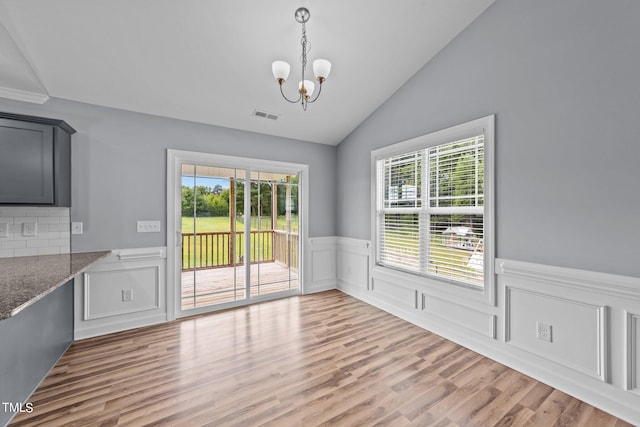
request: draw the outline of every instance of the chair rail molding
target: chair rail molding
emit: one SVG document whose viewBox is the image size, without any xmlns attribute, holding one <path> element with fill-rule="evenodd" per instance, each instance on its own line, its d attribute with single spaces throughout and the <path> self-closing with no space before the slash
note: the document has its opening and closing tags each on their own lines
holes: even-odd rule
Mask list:
<svg viewBox="0 0 640 427">
<path fill-rule="evenodd" d="M 604 292 L 624 298 L 631 298 L 640 301 L 640 278 L 630 277 L 606 273 L 588 271 L 512 260 L 497 258 L 495 268 L 496 274 L 557 284 L 566 287 L 572 287 L 581 290 L 590 290 L 598 292 Z"/>
</svg>

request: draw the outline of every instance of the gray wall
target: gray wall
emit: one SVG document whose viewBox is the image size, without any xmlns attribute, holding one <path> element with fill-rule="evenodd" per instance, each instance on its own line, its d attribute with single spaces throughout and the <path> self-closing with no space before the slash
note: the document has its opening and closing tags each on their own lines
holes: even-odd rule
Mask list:
<svg viewBox="0 0 640 427">
<path fill-rule="evenodd" d="M 71 220 L 84 222 L 84 235 L 72 235 L 72 251 L 83 251 L 158 246 L 166 245 L 166 149 L 169 148 L 309 164 L 310 186 L 310 203 L 309 232 L 311 237 L 335 235 L 335 147 L 305 142 L 113 109 L 53 98 L 41 106 L 0 99 L 0 111 L 37 115 L 65 120 L 78 131 L 72 138 L 72 197 Z M 162 233 L 136 233 L 136 220 L 162 220 Z"/>
<path fill-rule="evenodd" d="M 370 239 L 370 150 L 493 113 L 496 117 L 496 193 L 497 257 L 640 277 L 640 192 L 640 71 L 640 2 L 633 0 L 541 0 L 498 0 L 338 146 L 338 236 Z"/>
</svg>

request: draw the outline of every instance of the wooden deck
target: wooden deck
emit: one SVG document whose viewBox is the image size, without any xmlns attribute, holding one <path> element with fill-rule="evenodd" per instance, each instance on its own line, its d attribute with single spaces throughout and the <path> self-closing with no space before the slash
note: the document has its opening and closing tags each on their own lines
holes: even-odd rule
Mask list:
<svg viewBox="0 0 640 427">
<path fill-rule="evenodd" d="M 194 270 L 182 272 L 182 310 L 199 307 L 241 300 L 245 298 L 245 277 L 244 264 L 236 267 L 229 267 L 195 270 L 195 288 L 194 286 Z M 270 262 L 261 264 L 252 264 L 251 269 L 251 297 L 272 293 L 299 289 L 299 283 L 296 269 L 290 272 L 287 267 L 277 262 Z"/>
</svg>

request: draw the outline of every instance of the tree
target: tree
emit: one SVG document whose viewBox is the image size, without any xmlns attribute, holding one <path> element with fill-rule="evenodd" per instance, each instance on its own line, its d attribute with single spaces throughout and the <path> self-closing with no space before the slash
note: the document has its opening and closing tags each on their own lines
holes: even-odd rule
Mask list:
<svg viewBox="0 0 640 427">
<path fill-rule="evenodd" d="M 200 186 L 195 187 L 195 198 L 194 195 L 194 191 L 193 187 L 181 186 L 182 200 L 182 216 L 210 216 L 211 214 L 210 207 L 212 202 L 207 199 L 212 195 L 210 187 Z M 194 207 L 194 202 L 195 204 L 195 210 Z"/>
<path fill-rule="evenodd" d="M 235 181 L 235 197 L 236 211 L 236 215 L 244 215 L 244 181 Z"/>
<path fill-rule="evenodd" d="M 271 216 L 271 184 L 263 181 L 257 182 L 253 181 L 251 184 L 251 215 Z"/>
<path fill-rule="evenodd" d="M 188 217 L 194 215 L 194 201 L 193 190 L 191 187 L 183 186 L 181 188 L 182 196 L 182 200 L 181 204 L 182 216 L 186 216 Z"/>
<path fill-rule="evenodd" d="M 212 216 L 229 216 L 229 207 L 227 202 L 221 197 L 213 193 L 206 195 L 206 206 L 208 213 Z"/>
<path fill-rule="evenodd" d="M 219 195 L 222 200 L 228 205 L 229 205 L 230 191 L 229 189 L 224 189 Z"/>
</svg>

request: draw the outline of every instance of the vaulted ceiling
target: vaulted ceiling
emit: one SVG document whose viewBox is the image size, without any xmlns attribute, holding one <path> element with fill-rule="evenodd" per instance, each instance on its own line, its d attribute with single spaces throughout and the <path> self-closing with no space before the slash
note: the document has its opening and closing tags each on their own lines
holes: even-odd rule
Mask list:
<svg viewBox="0 0 640 427">
<path fill-rule="evenodd" d="M 341 141 L 491 4 L 494 0 L 321 0 L 273 0 L 267 1 L 199 0 L 0 0 L 0 96 L 40 103 L 49 96 L 133 111 L 333 145 Z M 325 58 L 332 62 L 333 68 L 317 103 L 311 104 L 305 113 L 299 105 L 284 102 L 271 72 L 271 62 L 280 58 L 292 64 L 291 76 L 284 86 L 285 92 L 294 97 L 300 70 L 300 49 L 301 27 L 294 19 L 294 11 L 300 6 L 306 6 L 312 14 L 306 31 L 312 47 L 308 59 Z M 255 108 L 277 114 L 277 121 L 253 117 Z"/>
</svg>

